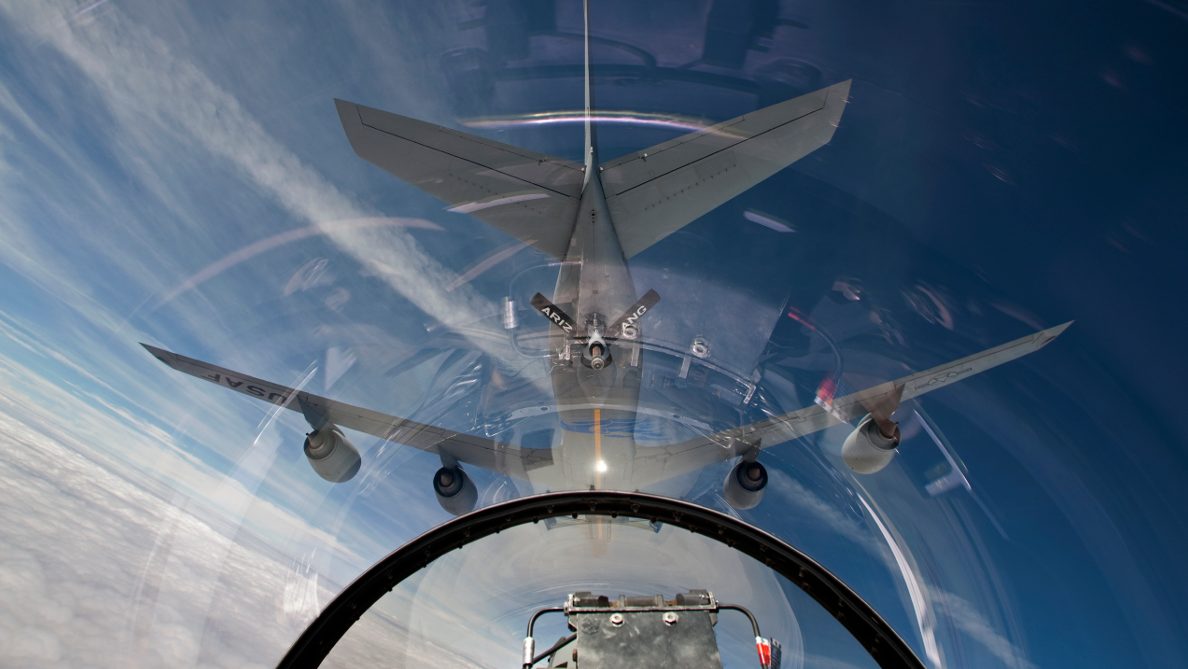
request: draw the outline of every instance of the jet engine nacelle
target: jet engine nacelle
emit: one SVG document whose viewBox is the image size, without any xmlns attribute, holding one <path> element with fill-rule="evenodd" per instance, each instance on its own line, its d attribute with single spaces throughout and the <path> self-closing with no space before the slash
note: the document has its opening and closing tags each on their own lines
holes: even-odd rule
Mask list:
<svg viewBox="0 0 1188 669">
<path fill-rule="evenodd" d="M 768 479 L 768 475 L 764 466 L 756 461 L 741 461 L 728 473 L 723 486 L 723 498 L 736 510 L 747 510 L 755 507 L 761 502 Z"/>
<path fill-rule="evenodd" d="M 456 516 L 465 514 L 473 510 L 477 502 L 478 494 L 475 484 L 458 466 L 443 466 L 434 475 L 433 486 L 439 505 L 446 511 Z"/>
<path fill-rule="evenodd" d="M 360 468 L 361 458 L 358 451 L 334 425 L 325 426 L 308 434 L 304 442 L 304 451 L 314 471 L 325 480 L 335 483 L 345 482 L 353 478 Z"/>
<path fill-rule="evenodd" d="M 846 439 L 842 448 L 842 457 L 846 464 L 854 471 L 861 474 L 871 474 L 879 471 L 888 465 L 894 456 L 900 441 L 899 425 L 894 426 L 893 435 L 889 437 L 883 434 L 874 418 L 869 414 L 861 420 L 856 428 Z"/>
</svg>

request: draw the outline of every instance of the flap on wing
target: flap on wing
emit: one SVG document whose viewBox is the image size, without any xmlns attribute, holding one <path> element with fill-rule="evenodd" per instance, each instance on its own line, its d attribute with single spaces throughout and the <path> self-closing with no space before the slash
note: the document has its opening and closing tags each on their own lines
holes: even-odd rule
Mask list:
<svg viewBox="0 0 1188 669">
<path fill-rule="evenodd" d="M 617 233 L 627 257 L 631 257 L 827 143 L 833 135 L 844 109 L 850 86 L 850 80 L 762 109 L 632 154 L 603 165 L 600 176 Z"/>
<path fill-rule="evenodd" d="M 521 449 L 486 438 L 389 415 L 277 384 L 142 343 L 153 356 L 173 369 L 205 380 L 228 389 L 299 412 L 314 413 L 333 424 L 434 453 L 442 453 L 460 461 L 510 475 L 523 477 L 525 471 L 552 463 L 551 449 Z"/>
<path fill-rule="evenodd" d="M 561 257 L 567 249 L 584 177 L 582 165 L 492 141 L 425 122 L 336 99 L 341 122 L 353 149 L 361 157 L 445 202 L 452 211 L 469 214 L 556 257 Z"/>
</svg>

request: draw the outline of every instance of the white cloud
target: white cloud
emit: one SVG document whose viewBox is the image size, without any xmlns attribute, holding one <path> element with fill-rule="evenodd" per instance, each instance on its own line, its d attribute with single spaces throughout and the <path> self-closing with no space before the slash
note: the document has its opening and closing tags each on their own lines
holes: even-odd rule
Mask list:
<svg viewBox="0 0 1188 669">
<path fill-rule="evenodd" d="M 353 553 L 333 536 L 288 511 L 259 499 L 237 481 L 219 475 L 180 450 L 160 444 L 156 481 L 88 447 L 67 430 L 48 426 L 37 405 L 12 391 L 15 369 L 6 362 L 0 389 L 0 433 L 6 436 L 0 459 L 0 478 L 12 493 L 0 499 L 0 524 L 4 529 L 0 568 L 0 638 L 17 642 L 0 644 L 0 666 L 271 666 L 340 586 L 372 560 Z M 312 563 L 313 555 L 332 558 L 334 579 L 327 580 Z M 294 540 L 309 547 L 306 561 L 285 560 Z M 54 401 L 71 402 L 68 392 L 55 397 L 52 386 L 38 394 Z M 193 497 L 168 489 L 163 482 L 193 488 Z M 154 438 L 129 431 L 121 434 L 130 440 Z"/>
<path fill-rule="evenodd" d="M 173 507 L 139 485 L 65 447 L 4 411 L 0 416 L 0 426 L 7 438 L 0 461 L 0 477 L 12 493 L 0 500 L 5 549 L 0 552 L 0 584 L 6 596 L 0 599 L 0 638 L 21 642 L 0 644 L 0 663 L 9 666 L 78 666 L 191 665 L 200 661 L 220 667 L 272 664 L 293 636 L 293 624 L 280 625 L 271 609 L 284 580 L 285 566 L 228 539 L 205 523 Z M 222 639 L 222 657 L 203 657 L 216 651 L 203 645 L 203 629 L 209 613 Z M 143 575 L 141 569 L 163 537 L 169 556 L 159 571 Z M 216 612 L 202 609 L 204 587 L 217 583 L 221 604 Z M 157 624 L 125 630 L 129 617 Z M 209 559 L 224 551 L 224 560 Z"/>
</svg>

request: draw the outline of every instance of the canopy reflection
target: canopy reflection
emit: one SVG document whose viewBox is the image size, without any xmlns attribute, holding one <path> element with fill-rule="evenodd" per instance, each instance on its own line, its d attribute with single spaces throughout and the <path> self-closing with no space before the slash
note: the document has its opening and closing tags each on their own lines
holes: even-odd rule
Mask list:
<svg viewBox="0 0 1188 669">
<path fill-rule="evenodd" d="M 615 588 L 615 594 L 654 594 L 681 588 L 709 589 L 723 599 L 747 606 L 784 645 L 793 668 L 815 655 L 848 661 L 865 655 L 883 667 L 923 667 L 903 640 L 859 596 L 810 558 L 774 536 L 735 519 L 683 500 L 615 491 L 585 491 L 530 496 L 495 505 L 455 519 L 406 544 L 369 570 L 332 602 L 295 643 L 280 666 L 309 666 L 320 661 L 347 634 L 347 648 L 330 656 L 332 663 L 376 656 L 373 646 L 419 662 L 447 650 L 480 649 L 469 661 L 497 667 L 500 654 L 514 658 L 519 649 L 515 633 L 537 608 L 553 606 L 571 592 Z M 831 618 L 853 636 L 847 645 L 865 649 L 864 653 L 815 646 L 823 639 L 839 639 L 820 621 Z M 792 593 L 773 580 L 773 571 L 817 603 L 804 608 L 807 598 L 800 596 L 795 610 L 788 603 Z M 374 610 L 377 615 L 356 624 L 361 612 Z M 807 635 L 797 616 L 814 621 Z M 417 575 L 413 587 L 401 587 L 412 575 Z M 502 652 L 496 640 L 508 639 Z"/>
</svg>

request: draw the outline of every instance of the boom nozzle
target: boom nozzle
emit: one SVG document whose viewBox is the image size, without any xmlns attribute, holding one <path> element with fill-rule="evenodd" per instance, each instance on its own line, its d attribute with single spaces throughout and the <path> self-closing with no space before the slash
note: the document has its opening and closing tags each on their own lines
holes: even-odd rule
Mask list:
<svg viewBox="0 0 1188 669">
<path fill-rule="evenodd" d="M 587 346 L 587 351 L 591 368 L 598 370 L 604 368 L 609 359 L 605 342 L 602 340 L 601 336 L 595 334 L 591 336 Z"/>
</svg>

